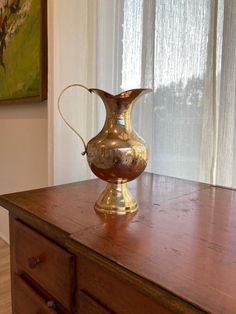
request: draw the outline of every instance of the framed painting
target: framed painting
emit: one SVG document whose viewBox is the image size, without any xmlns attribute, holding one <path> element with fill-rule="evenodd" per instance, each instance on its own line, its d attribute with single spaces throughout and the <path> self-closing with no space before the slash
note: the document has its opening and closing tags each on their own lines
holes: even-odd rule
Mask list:
<svg viewBox="0 0 236 314">
<path fill-rule="evenodd" d="M 47 0 L 0 0 L 0 103 L 7 103 L 43 101 L 47 98 Z"/>
</svg>

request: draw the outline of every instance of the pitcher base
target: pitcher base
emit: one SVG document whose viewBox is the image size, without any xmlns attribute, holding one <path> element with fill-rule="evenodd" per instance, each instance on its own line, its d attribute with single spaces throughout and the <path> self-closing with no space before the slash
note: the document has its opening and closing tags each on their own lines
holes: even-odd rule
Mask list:
<svg viewBox="0 0 236 314">
<path fill-rule="evenodd" d="M 127 188 L 127 183 L 118 183 L 116 184 L 112 183 L 108 183 L 105 189 L 100 196 L 96 202 L 94 207 L 96 211 L 103 213 L 114 214 L 122 215 L 123 214 L 132 213 L 138 210 L 137 204 L 135 200 Z"/>
</svg>

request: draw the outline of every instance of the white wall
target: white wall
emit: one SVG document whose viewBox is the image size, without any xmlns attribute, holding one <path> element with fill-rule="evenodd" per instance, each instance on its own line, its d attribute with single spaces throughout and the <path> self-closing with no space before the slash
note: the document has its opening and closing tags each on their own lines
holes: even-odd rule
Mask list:
<svg viewBox="0 0 236 314">
<path fill-rule="evenodd" d="M 49 138 L 50 184 L 58 184 L 81 180 L 88 178 L 92 174 L 87 165 L 86 156 L 81 156 L 83 147 L 79 139 L 65 124 L 59 115 L 57 107 L 57 100 L 60 93 L 63 88 L 73 83 L 79 83 L 89 87 L 93 87 L 95 80 L 94 76 L 96 47 L 96 32 L 88 31 L 91 29 L 96 29 L 94 24 L 96 23 L 96 0 L 89 1 L 85 0 L 70 0 L 69 2 L 64 0 L 48 1 L 48 10 L 49 76 L 49 96 L 48 100 L 49 106 Z M 92 96 L 86 91 L 82 89 L 74 89 L 67 92 L 62 99 L 62 103 L 63 111 L 67 119 L 81 134 L 84 138 L 86 142 L 96 134 L 94 129 L 95 107 Z"/>
<path fill-rule="evenodd" d="M 47 185 L 47 126 L 47 102 L 42 103 L 22 104 L 16 104 L 0 105 L 0 194 L 10 193 L 30 189 L 41 187 Z M 8 241 L 9 237 L 8 222 L 8 218 L 7 211 L 0 207 L 0 237 Z"/>
<path fill-rule="evenodd" d="M 19 105 L 0 105 L 0 194 L 8 193 L 46 186 L 48 184 L 57 184 L 85 179 L 91 176 L 91 172 L 87 164 L 86 157 L 80 155 L 83 149 L 79 140 L 64 123 L 58 113 L 57 106 L 57 101 L 60 91 L 66 86 L 72 83 L 80 83 L 89 87 L 96 87 L 95 67 L 96 49 L 96 31 L 90 31 L 96 28 L 96 10 L 97 0 L 72 0 L 68 1 L 62 0 L 49 0 L 48 5 L 48 98 L 48 102 L 36 104 Z M 95 102 L 91 95 L 82 91 L 70 92 L 64 97 L 63 109 L 68 119 L 74 126 L 78 127 L 86 142 L 96 134 L 95 126 L 96 110 Z M 0 236 L 8 241 L 8 221 L 7 212 L 0 208 Z"/>
<path fill-rule="evenodd" d="M 120 67 L 118 55 L 120 51 L 116 39 L 116 30 L 122 27 L 122 23 L 117 13 L 117 8 L 122 2 L 106 0 L 69 0 L 69 6 L 66 0 L 48 1 L 49 57 L 49 87 L 49 136 L 50 184 L 58 184 L 84 180 L 94 176 L 88 166 L 86 156 L 81 156 L 83 146 L 80 140 L 65 124 L 59 115 L 57 107 L 57 99 L 62 89 L 70 84 L 77 83 L 84 85 L 89 88 L 95 87 L 104 89 L 110 92 L 117 92 L 116 87 L 120 72 L 115 69 Z M 66 92 L 62 100 L 62 108 L 67 120 L 83 137 L 86 142 L 96 135 L 104 122 L 104 106 L 101 102 L 97 107 L 97 96 L 93 95 L 82 89 L 74 89 Z M 114 54 L 110 43 L 117 48 Z M 117 72 L 117 77 L 112 74 Z"/>
</svg>

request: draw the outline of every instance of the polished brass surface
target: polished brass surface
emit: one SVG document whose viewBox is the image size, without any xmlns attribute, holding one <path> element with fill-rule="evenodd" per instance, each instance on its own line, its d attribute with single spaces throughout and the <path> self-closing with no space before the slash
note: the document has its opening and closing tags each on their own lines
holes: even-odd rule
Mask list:
<svg viewBox="0 0 236 314">
<path fill-rule="evenodd" d="M 108 183 L 105 189 L 102 193 L 98 199 L 95 204 L 95 209 L 100 212 L 104 213 L 108 213 L 123 214 L 135 212 L 137 209 L 137 204 L 135 200 L 127 188 L 127 184 L 125 183 Z"/>
<path fill-rule="evenodd" d="M 80 137 L 83 142 L 85 150 L 83 154 L 87 154 L 87 160 L 92 171 L 95 175 L 108 183 L 107 187 L 97 201 L 95 205 L 95 209 L 100 212 L 123 214 L 136 211 L 137 209 L 137 204 L 127 189 L 126 183 L 138 177 L 144 170 L 147 164 L 148 156 L 148 149 L 143 139 L 132 129 L 131 120 L 131 114 L 134 101 L 143 94 L 152 90 L 148 89 L 134 89 L 123 92 L 117 95 L 112 95 L 102 90 L 93 88 L 89 89 L 79 84 L 73 84 L 64 89 L 61 93 L 58 100 L 58 106 L 60 114 L 67 125 Z M 106 118 L 105 123 L 100 133 L 88 142 L 87 146 L 80 135 L 64 118 L 60 106 L 60 101 L 63 93 L 69 88 L 76 86 L 82 87 L 92 93 L 99 95 L 105 104 L 106 112 Z"/>
</svg>

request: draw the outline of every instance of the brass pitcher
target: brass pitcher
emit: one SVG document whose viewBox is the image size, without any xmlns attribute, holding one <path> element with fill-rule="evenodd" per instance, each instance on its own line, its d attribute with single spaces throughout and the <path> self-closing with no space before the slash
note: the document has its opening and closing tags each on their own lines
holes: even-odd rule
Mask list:
<svg viewBox="0 0 236 314">
<path fill-rule="evenodd" d="M 131 120 L 131 115 L 133 104 L 139 96 L 151 91 L 151 89 L 144 88 L 128 90 L 116 95 L 112 95 L 102 90 L 94 88 L 89 89 L 82 85 L 78 84 L 72 84 L 63 89 L 58 98 L 58 107 L 60 115 L 64 121 L 79 137 L 82 141 L 85 149 L 82 155 L 87 155 L 88 164 L 93 173 L 101 179 L 108 182 L 107 186 L 98 199 L 95 204 L 95 210 L 99 212 L 106 213 L 125 214 L 137 211 L 137 203 L 127 188 L 127 182 L 137 178 L 144 170 L 147 164 L 148 156 L 148 149 L 143 139 L 132 129 Z M 66 90 L 75 86 L 85 88 L 88 92 L 97 94 L 104 101 L 106 112 L 106 119 L 103 127 L 99 134 L 93 138 L 86 144 L 81 136 L 64 118 L 60 105 L 61 97 Z"/>
</svg>

